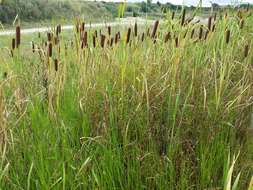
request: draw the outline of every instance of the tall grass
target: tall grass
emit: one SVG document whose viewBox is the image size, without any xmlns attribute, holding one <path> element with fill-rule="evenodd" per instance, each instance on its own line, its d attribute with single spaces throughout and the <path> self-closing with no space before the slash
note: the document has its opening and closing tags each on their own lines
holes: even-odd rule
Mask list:
<svg viewBox="0 0 253 190">
<path fill-rule="evenodd" d="M 6 73 L 0 80 L 0 108 L 1 138 L 0 183 L 1 189 L 231 189 L 247 189 L 253 172 L 253 152 L 252 131 L 250 127 L 253 87 L 251 38 L 252 16 L 244 10 L 243 15 L 244 25 L 241 29 L 235 12 L 228 12 L 228 16 L 207 25 L 187 23 L 187 15 L 184 11 L 182 20 L 174 18 L 175 13 L 168 17 L 173 18 L 162 24 L 157 21 L 152 28 L 151 35 L 136 25 L 132 28 L 119 32 L 112 28 L 104 28 L 98 36 L 78 23 L 71 34 L 64 35 L 59 28 L 51 35 L 41 35 L 32 48 L 23 47 L 21 42 L 19 49 L 12 48 L 13 57 L 9 56 L 7 49 L 1 49 L 0 54 L 1 60 L 0 69 Z M 201 38 L 194 32 L 185 32 L 202 30 Z M 202 39 L 205 30 L 209 30 L 206 40 Z M 52 40 L 55 34 L 58 38 L 58 44 Z M 238 155 L 237 159 L 230 161 L 233 155 Z M 115 33 L 115 43 L 110 42 Z M 245 50 L 247 45 L 247 57 Z M 138 39 L 133 37 L 139 35 Z"/>
</svg>

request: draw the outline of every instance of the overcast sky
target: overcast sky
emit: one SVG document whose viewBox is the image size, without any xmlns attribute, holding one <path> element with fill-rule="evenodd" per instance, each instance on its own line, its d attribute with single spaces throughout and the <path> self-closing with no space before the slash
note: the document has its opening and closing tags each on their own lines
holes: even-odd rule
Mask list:
<svg viewBox="0 0 253 190">
<path fill-rule="evenodd" d="M 221 5 L 228 4 L 234 4 L 239 2 L 244 3 L 253 3 L 253 0 L 202 0 L 202 5 L 205 6 L 209 6 L 211 5 L 210 2 L 217 3 Z M 158 1 L 163 3 L 170 2 L 177 5 L 185 4 L 186 5 L 197 5 L 199 1 L 200 0 L 152 0 L 152 2 L 156 2 Z M 147 0 L 126 0 L 128 2 L 138 2 L 145 1 Z M 103 0 L 106 1 L 118 1 L 123 2 L 124 0 Z"/>
<path fill-rule="evenodd" d="M 210 2 L 221 4 L 228 4 L 241 3 L 239 2 L 244 3 L 253 3 L 253 0 L 202 0 L 203 7 L 204 6 L 210 6 Z M 159 0 L 162 2 L 170 2 L 174 4 L 183 4 L 183 3 L 187 5 L 197 5 L 199 1 L 200 0 Z"/>
</svg>

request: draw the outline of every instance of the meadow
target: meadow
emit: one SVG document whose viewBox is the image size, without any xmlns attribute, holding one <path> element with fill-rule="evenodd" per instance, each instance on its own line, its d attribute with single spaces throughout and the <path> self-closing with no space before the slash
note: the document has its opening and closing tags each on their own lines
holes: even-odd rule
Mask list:
<svg viewBox="0 0 253 190">
<path fill-rule="evenodd" d="M 0 49 L 0 139 L 1 143 L 0 176 L 0 189 L 125 189 L 218 190 L 253 190 L 253 131 L 252 114 L 253 94 L 252 9 L 242 9 L 211 13 L 207 23 L 195 21 L 183 10 L 179 12 L 168 12 L 163 22 L 156 20 L 152 26 L 136 24 L 130 27 L 117 29 L 109 26 L 101 29 L 89 29 L 83 20 L 76 19 L 74 31 L 64 33 L 59 24 L 46 33 L 33 34 L 31 45 L 23 44 L 23 38 L 19 23 L 16 28 L 16 35 L 5 39 L 6 47 Z"/>
</svg>

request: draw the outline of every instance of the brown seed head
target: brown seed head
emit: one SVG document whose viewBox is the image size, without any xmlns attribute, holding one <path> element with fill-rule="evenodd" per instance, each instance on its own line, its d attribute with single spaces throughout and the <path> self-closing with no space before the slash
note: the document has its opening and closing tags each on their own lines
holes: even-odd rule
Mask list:
<svg viewBox="0 0 253 190">
<path fill-rule="evenodd" d="M 53 46 L 52 48 L 52 44 L 51 41 L 48 45 L 48 56 L 51 57 L 52 57 L 52 52 Z"/>
<path fill-rule="evenodd" d="M 54 64 L 56 73 L 58 70 L 58 59 L 54 59 Z"/>
<path fill-rule="evenodd" d="M 20 46 L 21 42 L 21 30 L 19 25 L 17 26 L 16 27 L 16 47 L 18 48 Z"/>
<path fill-rule="evenodd" d="M 138 27 L 136 22 L 135 21 L 134 30 L 134 34 L 136 38 L 138 34 Z"/>
<path fill-rule="evenodd" d="M 175 16 L 175 12 L 173 11 L 171 16 L 171 20 L 174 20 Z"/>
<path fill-rule="evenodd" d="M 131 28 L 128 28 L 126 40 L 126 44 L 128 44 L 130 40 L 131 34 Z"/>
<path fill-rule="evenodd" d="M 96 37 L 94 33 L 93 38 L 93 46 L 95 49 L 96 45 Z"/>
<path fill-rule="evenodd" d="M 249 44 L 245 45 L 244 52 L 244 57 L 246 58 L 248 56 L 249 50 L 249 45 L 247 45 Z"/>
<path fill-rule="evenodd" d="M 193 38 L 195 33 L 195 29 L 193 27 L 191 34 L 191 40 Z"/>
<path fill-rule="evenodd" d="M 201 40 L 203 35 L 203 25 L 200 26 L 199 35 L 199 40 Z"/>
<path fill-rule="evenodd" d="M 12 41 L 12 50 L 14 50 L 16 46 L 15 38 L 13 38 Z"/>
<path fill-rule="evenodd" d="M 111 26 L 108 26 L 108 35 L 111 36 Z"/>
<path fill-rule="evenodd" d="M 102 48 L 104 48 L 106 36 L 102 34 L 101 35 L 101 39 L 100 44 Z"/>
<path fill-rule="evenodd" d="M 155 21 L 153 28 L 152 35 L 151 33 L 151 38 L 155 38 L 158 27 L 159 23 L 158 19 L 157 21 Z"/>
<path fill-rule="evenodd" d="M 226 30 L 226 43 L 228 44 L 230 40 L 230 34 L 231 36 L 230 31 L 231 30 Z"/>
<path fill-rule="evenodd" d="M 208 31 L 211 31 L 212 22 L 212 18 L 211 15 L 208 19 Z"/>
<path fill-rule="evenodd" d="M 166 43 L 170 40 L 171 36 L 170 32 L 167 32 L 165 36 L 164 42 Z"/>
<path fill-rule="evenodd" d="M 184 26 L 185 22 L 186 10 L 184 8 L 183 11 L 181 21 L 181 26 Z"/>
</svg>

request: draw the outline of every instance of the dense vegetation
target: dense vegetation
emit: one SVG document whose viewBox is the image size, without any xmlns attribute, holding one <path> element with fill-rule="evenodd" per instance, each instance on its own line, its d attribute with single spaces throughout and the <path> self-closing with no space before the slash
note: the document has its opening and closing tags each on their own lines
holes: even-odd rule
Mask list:
<svg viewBox="0 0 253 190">
<path fill-rule="evenodd" d="M 5 0 L 0 4 L 0 21 L 3 23 L 12 23 L 17 14 L 23 21 L 32 22 L 36 22 L 46 20 L 55 20 L 64 19 L 70 21 L 76 16 L 81 16 L 84 20 L 95 21 L 99 21 L 107 19 L 111 19 L 118 16 L 118 10 L 120 6 L 120 3 L 104 2 L 80 1 L 69 1 L 65 0 L 61 1 L 51 0 Z M 125 16 L 143 16 L 147 14 L 150 16 L 162 16 L 161 11 L 166 8 L 175 9 L 179 8 L 170 4 L 162 5 L 159 3 L 151 3 L 151 1 L 147 2 L 135 3 L 127 3 L 125 6 Z"/>
<path fill-rule="evenodd" d="M 3 2 L 0 6 L 0 21 L 3 23 L 9 23 L 13 22 L 13 21 L 17 14 L 18 14 L 20 18 L 24 21 L 34 22 L 46 20 L 52 20 L 61 19 L 61 18 L 70 20 L 77 16 L 83 15 L 85 19 L 93 20 L 97 18 L 99 19 L 107 17 L 112 18 L 112 14 L 102 3 L 82 2 L 73 3 L 68 1 L 59 1 L 37 0 L 8 0 Z"/>
<path fill-rule="evenodd" d="M 71 33 L 62 31 L 60 25 L 46 34 L 41 34 L 34 38 L 30 48 L 25 45 L 18 25 L 16 29 L 16 37 L 12 37 L 12 48 L 0 48 L 0 124 L 1 134 L 0 185 L 1 189 L 159 189 L 184 190 L 202 189 L 247 190 L 253 171 L 253 132 L 251 120 L 253 100 L 253 68 L 252 61 L 253 57 L 251 33 L 253 20 L 252 11 L 243 9 L 239 12 L 229 11 L 224 14 L 210 15 L 208 24 L 193 22 L 182 12 L 173 17 L 169 12 L 164 25 L 157 22 L 152 26 L 135 25 L 120 31 L 110 27 L 102 29 L 101 34 L 98 30 L 88 28 L 79 20 Z"/>
</svg>

